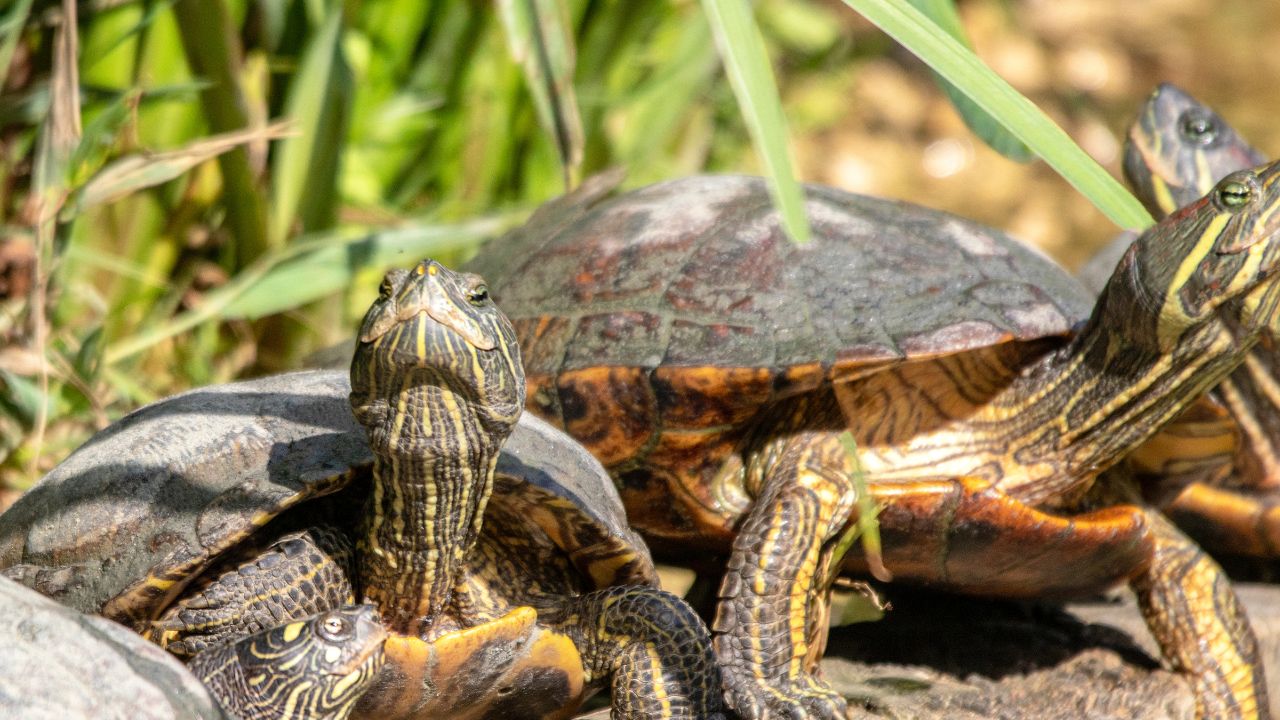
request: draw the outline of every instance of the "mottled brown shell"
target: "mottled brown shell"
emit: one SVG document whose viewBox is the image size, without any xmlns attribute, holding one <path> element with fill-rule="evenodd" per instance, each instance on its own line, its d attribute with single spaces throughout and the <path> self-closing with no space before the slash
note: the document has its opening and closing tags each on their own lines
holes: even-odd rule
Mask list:
<svg viewBox="0 0 1280 720">
<path fill-rule="evenodd" d="M 754 177 L 700 176 L 661 183 L 604 200 L 616 178 L 595 178 L 578 191 L 541 208 L 525 226 L 494 242 L 467 268 L 482 275 L 520 335 L 533 408 L 562 422 L 611 468 L 658 442 L 658 431 L 695 431 L 742 422 L 771 400 L 834 381 L 854 379 L 903 361 L 964 352 L 1004 343 L 1065 335 L 1090 312 L 1092 300 L 1076 281 L 1040 253 L 996 231 L 958 217 L 899 202 L 860 196 L 818 186 L 805 187 L 814 240 L 798 247 L 785 236 L 763 180 Z"/>
<path fill-rule="evenodd" d="M 366 478 L 372 458 L 363 429 L 353 417 L 347 399 L 351 387 L 345 372 L 309 371 L 198 389 L 144 406 L 97 434 L 32 488 L 0 518 L 0 566 L 6 574 L 80 611 L 97 612 L 134 624 L 152 618 L 210 563 L 290 507 L 306 513 L 304 502 Z M 534 417 L 521 420 L 499 459 L 499 473 L 509 476 L 500 486 L 517 489 L 527 482 L 533 492 L 561 500 L 548 516 L 576 530 L 560 536 L 572 558 L 580 541 L 592 548 L 591 558 L 607 555 L 619 574 L 615 576 L 595 568 L 579 567 L 585 574 L 606 585 L 656 577 L 642 542 L 627 528 L 621 502 L 607 474 L 578 445 Z M 490 503 L 501 505 L 507 497 L 497 495 Z"/>
</svg>

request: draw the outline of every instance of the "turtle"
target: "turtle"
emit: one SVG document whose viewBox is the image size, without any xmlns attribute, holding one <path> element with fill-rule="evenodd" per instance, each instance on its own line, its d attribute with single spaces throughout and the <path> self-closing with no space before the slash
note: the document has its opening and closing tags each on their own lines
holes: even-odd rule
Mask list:
<svg viewBox="0 0 1280 720">
<path fill-rule="evenodd" d="M 80 718 L 129 718 L 135 720 L 260 720 L 343 720 L 382 664 L 382 641 L 386 637 L 372 606 L 356 606 L 323 613 L 303 621 L 271 629 L 197 655 L 188 666 L 121 625 L 101 617 L 81 614 L 9 579 L 0 576 L 0 635 L 6 639 L 0 646 L 0 716 L 32 720 Z"/>
<path fill-rule="evenodd" d="M 369 689 L 385 663 L 384 642 L 388 636 L 373 605 L 363 604 L 327 610 L 198 652 L 186 666 L 213 693 L 224 710 L 240 720 L 347 720 L 363 693 Z"/>
<path fill-rule="evenodd" d="M 526 366 L 529 407 L 579 439 L 616 478 L 629 516 L 658 556 L 727 555 L 712 632 L 730 707 L 745 717 L 843 717 L 848 703 L 812 672 L 825 638 L 824 611 L 835 553 L 853 519 L 859 476 L 878 505 L 884 565 L 895 579 L 992 597 L 1052 597 L 1084 594 L 1129 581 L 1168 663 L 1192 681 L 1201 718 L 1264 716 L 1268 704 L 1256 639 L 1220 567 L 1120 479 L 1098 477 L 1236 367 L 1276 321 L 1280 167 L 1273 165 L 1229 175 L 1200 200 L 1152 227 L 1129 249 L 1098 300 L 1043 255 L 992 229 L 920 206 L 807 184 L 804 195 L 814 238 L 802 246 L 787 240 L 762 178 L 695 175 L 609 196 L 618 176 L 601 176 L 536 211 L 525 225 L 484 246 L 465 269 L 484 274 L 516 329 Z M 839 568 L 864 573 L 870 564 L 861 553 L 847 553 Z"/>
<path fill-rule="evenodd" d="M 567 437 L 522 411 L 524 384 L 515 334 L 478 279 L 425 259 L 411 270 L 391 270 L 366 316 L 350 373 L 305 371 L 197 389 L 143 407 L 99 432 L 29 490 L 0 519 L 0 567 L 10 576 L 72 607 L 122 622 L 185 657 L 265 628 L 355 601 L 375 605 L 387 632 L 386 665 L 354 710 L 357 718 L 563 717 L 594 690 L 609 685 L 618 718 L 719 718 L 722 704 L 719 677 L 706 626 L 680 598 L 660 590 L 646 545 L 627 526 L 618 495 L 600 465 Z"/>
<path fill-rule="evenodd" d="M 1168 82 L 1157 85 L 1128 129 L 1122 163 L 1124 175 L 1140 201 L 1154 217 L 1161 218 L 1200 198 L 1220 179 L 1230 173 L 1264 164 L 1266 157 L 1250 145 L 1216 112 L 1176 85 Z M 1138 234 L 1127 231 L 1118 235 L 1082 267 L 1077 276 L 1086 287 L 1096 293 L 1101 292 L 1117 263 Z"/>
<path fill-rule="evenodd" d="M 1186 422 L 1177 422 L 1158 435 L 1151 451 L 1139 450 L 1130 463 L 1139 474 L 1159 480 L 1143 484 L 1154 503 L 1206 549 L 1226 557 L 1280 558 L 1280 406 L 1275 390 L 1280 372 L 1280 358 L 1271 342 L 1250 351 L 1241 367 L 1224 380 Z M 1220 115 L 1174 84 L 1162 83 L 1152 94 L 1128 132 L 1123 165 L 1126 176 L 1141 201 L 1155 217 L 1163 217 L 1194 201 L 1223 176 L 1265 162 L 1263 154 L 1248 144 Z M 1101 290 L 1097 278 L 1111 269 L 1133 238 L 1121 235 L 1089 262 L 1079 275 L 1089 288 Z M 1169 453 L 1169 446 L 1181 446 L 1183 453 Z"/>
</svg>

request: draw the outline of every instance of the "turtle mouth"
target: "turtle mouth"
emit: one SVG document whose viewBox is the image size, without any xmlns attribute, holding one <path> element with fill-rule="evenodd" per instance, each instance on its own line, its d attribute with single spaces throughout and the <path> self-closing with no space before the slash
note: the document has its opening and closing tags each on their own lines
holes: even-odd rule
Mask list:
<svg viewBox="0 0 1280 720">
<path fill-rule="evenodd" d="M 360 648 L 345 661 L 332 667 L 329 673 L 336 676 L 354 676 L 364 672 L 373 657 L 384 652 L 384 644 L 389 635 L 388 631 L 379 623 L 370 623 L 370 627 L 359 631 L 366 636 Z"/>
<path fill-rule="evenodd" d="M 364 672 L 371 659 L 376 654 L 384 653 L 382 642 L 371 644 L 354 655 L 346 662 L 334 667 L 331 671 L 331 675 L 340 676 L 357 675 Z"/>
<path fill-rule="evenodd" d="M 466 369 L 470 367 L 470 359 L 461 365 L 457 362 L 460 357 L 480 360 L 496 351 L 497 339 L 482 326 L 466 322 L 456 323 L 447 317 L 443 320 L 426 308 L 415 308 L 400 313 L 395 320 L 395 325 L 386 333 L 381 352 L 384 358 L 381 362 L 393 367 L 422 369 L 429 368 L 439 373 L 455 376 L 467 384 L 471 379 Z"/>
<path fill-rule="evenodd" d="M 391 273 L 384 282 L 383 293 L 366 314 L 359 336 L 361 342 L 372 343 L 396 329 L 416 334 L 420 351 L 425 337 L 442 335 L 440 330 L 429 327 L 430 322 L 453 333 L 477 350 L 493 350 L 500 344 L 500 334 L 492 324 L 492 308 L 488 307 L 487 294 L 481 299 L 471 300 L 472 295 L 464 289 L 458 276 L 432 260 L 421 264 L 412 272 Z"/>
<path fill-rule="evenodd" d="M 416 318 L 416 322 L 423 322 L 424 315 L 436 323 L 447 328 L 463 338 L 467 343 L 480 350 L 493 350 L 497 345 L 497 340 L 493 334 L 465 314 L 455 304 L 445 301 L 443 302 L 433 302 L 424 308 L 408 308 L 406 314 L 401 316 L 400 321 L 410 321 Z"/>
</svg>

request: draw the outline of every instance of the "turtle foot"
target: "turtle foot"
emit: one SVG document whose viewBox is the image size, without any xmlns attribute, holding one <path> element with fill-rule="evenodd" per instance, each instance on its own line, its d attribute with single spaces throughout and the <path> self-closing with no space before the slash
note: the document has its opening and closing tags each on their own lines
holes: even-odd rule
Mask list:
<svg viewBox="0 0 1280 720">
<path fill-rule="evenodd" d="M 726 703 L 745 720 L 846 720 L 849 716 L 848 704 L 845 698 L 821 680 L 809 675 L 772 681 L 757 677 L 735 678 L 730 673 L 726 677 Z"/>
</svg>

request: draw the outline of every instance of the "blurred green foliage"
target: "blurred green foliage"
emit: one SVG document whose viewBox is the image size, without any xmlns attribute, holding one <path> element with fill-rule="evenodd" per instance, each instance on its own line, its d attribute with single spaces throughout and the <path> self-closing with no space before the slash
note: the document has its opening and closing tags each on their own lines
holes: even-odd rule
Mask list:
<svg viewBox="0 0 1280 720">
<path fill-rule="evenodd" d="M 66 36 L 65 3 L 22 1 L 0 13 L 0 65 L 9 73 L 0 100 L 5 186 L 0 213 L 8 244 L 27 253 L 12 265 L 35 263 L 48 284 L 6 301 L 0 333 L 0 445 L 12 484 L 23 485 L 42 470 L 36 456 L 59 456 L 120 410 L 179 388 L 292 366 L 307 353 L 342 337 L 371 295 L 384 268 L 430 255 L 453 263 L 579 177 L 610 166 L 626 166 L 633 184 L 696 171 L 718 158 L 741 158 L 747 146 L 741 132 L 727 133 L 713 151 L 714 128 L 738 123 L 705 16 L 697 2 L 423 2 L 419 0 L 149 0 L 78 3 L 75 31 Z M 71 44 L 71 67 L 55 51 L 61 32 Z M 287 117 L 282 137 L 269 142 L 270 122 Z M 58 102 L 58 83 L 81 89 Z"/>
<path fill-rule="evenodd" d="M 884 53 L 887 39 L 855 46 L 840 30 L 851 11 L 812 0 L 738 0 L 495 0 L 491 3 L 398 0 L 9 0 L 0 13 L 0 289 L 0 406 L 0 487 L 20 488 L 119 412 L 177 389 L 295 366 L 309 353 L 343 337 L 369 300 L 384 269 L 432 256 L 452 264 L 582 177 L 613 166 L 627 167 L 630 186 L 716 167 L 768 171 L 794 237 L 804 236 L 778 92 L 770 68 L 783 58 L 788 77 L 820 76 L 853 56 Z M 971 54 L 940 32 L 919 34 L 932 58 L 989 82 Z M 838 115 L 846 98 L 828 99 L 829 107 L 796 109 L 791 122 Z M 1070 147 L 1032 147 L 1043 156 L 1080 150 Z M 947 2 L 936 0 L 935 17 L 955 17 Z M 984 136 L 998 143 L 1002 133 L 987 120 Z M 976 107 L 999 117 L 989 99 Z"/>
</svg>

